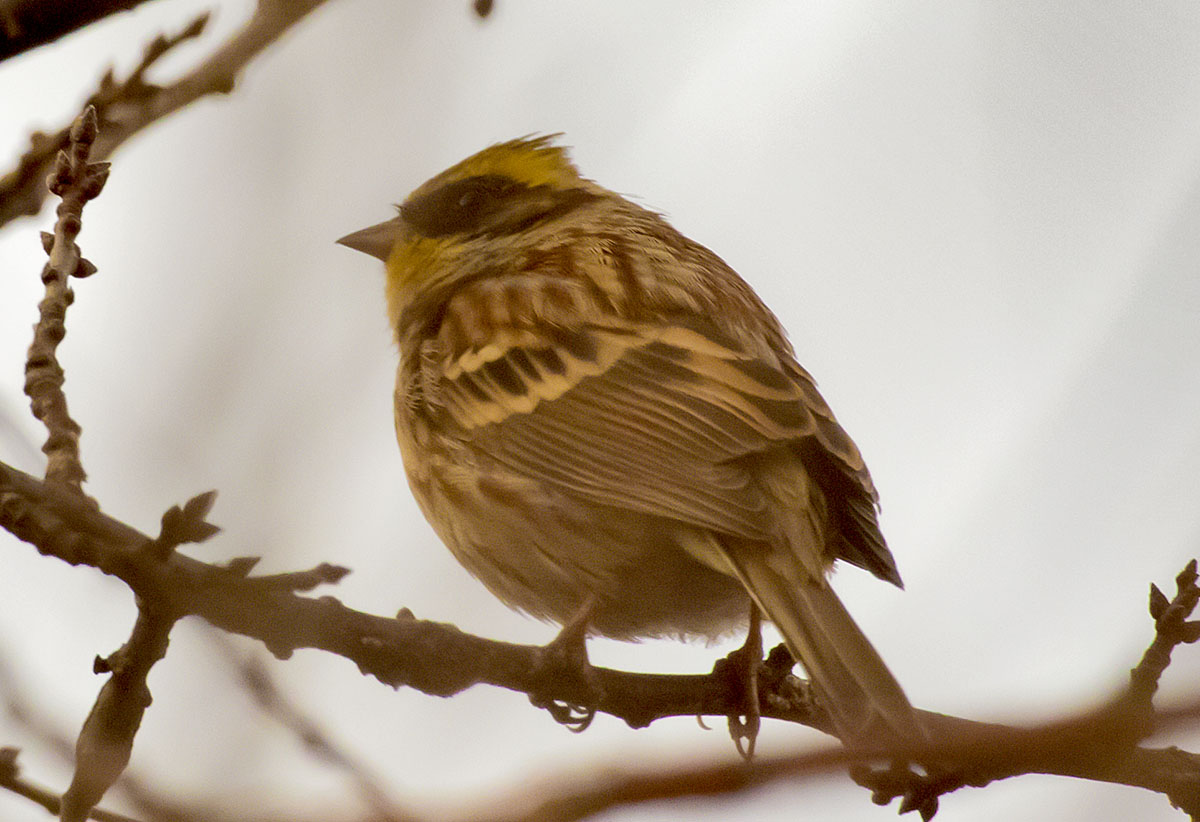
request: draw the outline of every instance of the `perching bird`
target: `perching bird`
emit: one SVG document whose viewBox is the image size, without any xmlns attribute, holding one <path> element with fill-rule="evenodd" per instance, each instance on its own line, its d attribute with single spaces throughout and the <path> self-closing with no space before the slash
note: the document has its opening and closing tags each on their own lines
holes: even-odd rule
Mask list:
<svg viewBox="0 0 1200 822">
<path fill-rule="evenodd" d="M 827 571 L 840 558 L 898 586 L 902 583 L 876 520 L 877 494 L 860 454 L 798 362 L 777 319 L 738 275 L 711 251 L 680 234 L 658 215 L 579 175 L 564 149 L 541 136 L 493 145 L 437 175 L 410 194 L 395 218 L 342 238 L 341 243 L 385 261 L 387 309 L 401 354 L 395 394 L 396 431 L 411 489 L 434 529 L 463 565 L 508 605 L 533 615 L 614 638 L 717 636 L 745 624 L 752 602 L 777 626 L 844 740 L 862 742 L 878 731 L 899 739 L 920 735 L 920 726 L 900 686 L 827 583 Z"/>
</svg>

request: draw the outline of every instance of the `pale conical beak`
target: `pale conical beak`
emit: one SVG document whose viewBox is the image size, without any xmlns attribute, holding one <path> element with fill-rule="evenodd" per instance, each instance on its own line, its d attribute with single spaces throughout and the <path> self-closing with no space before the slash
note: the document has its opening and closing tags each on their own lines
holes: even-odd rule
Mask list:
<svg viewBox="0 0 1200 822">
<path fill-rule="evenodd" d="M 377 258 L 385 262 L 396 243 L 405 229 L 405 225 L 401 217 L 398 216 L 392 219 L 357 231 L 340 238 L 337 243 Z"/>
</svg>

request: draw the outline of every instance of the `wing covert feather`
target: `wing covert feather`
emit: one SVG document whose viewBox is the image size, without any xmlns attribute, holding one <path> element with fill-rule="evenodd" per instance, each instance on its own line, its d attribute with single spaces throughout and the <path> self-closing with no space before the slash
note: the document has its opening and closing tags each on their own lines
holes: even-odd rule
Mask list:
<svg viewBox="0 0 1200 822">
<path fill-rule="evenodd" d="M 803 391 L 783 372 L 694 329 L 682 327 L 592 326 L 573 333 L 586 337 L 569 348 L 525 330 L 508 345 L 467 350 L 444 368 L 441 389 L 445 408 L 472 446 L 508 469 L 550 483 L 595 502 L 652 514 L 755 539 L 774 537 L 768 502 L 741 459 L 815 433 L 816 424 L 804 403 Z M 557 352 L 558 364 L 542 354 L 547 348 Z"/>
</svg>

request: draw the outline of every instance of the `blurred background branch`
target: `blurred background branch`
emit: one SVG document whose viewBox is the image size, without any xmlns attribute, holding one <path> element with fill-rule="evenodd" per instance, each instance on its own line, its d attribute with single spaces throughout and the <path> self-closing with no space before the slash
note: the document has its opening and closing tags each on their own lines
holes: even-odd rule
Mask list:
<svg viewBox="0 0 1200 822">
<path fill-rule="evenodd" d="M 39 46 L 47 44 L 112 14 L 134 8 L 147 0 L 0 0 L 0 62 Z"/>
<path fill-rule="evenodd" d="M 146 73 L 158 60 L 181 44 L 202 35 L 208 20 L 207 13 L 200 16 L 174 36 L 158 36 L 144 51 L 143 59 L 127 79 L 118 82 L 110 71 L 103 76 L 97 90 L 88 99 L 85 106 L 94 106 L 99 115 L 100 135 L 91 151 L 92 160 L 105 160 L 124 142 L 145 128 L 205 96 L 230 93 L 245 66 L 326 0 L 259 0 L 253 14 L 244 26 L 198 65 L 173 83 L 159 86 L 146 80 Z M 52 169 L 55 155 L 67 145 L 70 129 L 65 128 L 54 134 L 34 133 L 30 149 L 18 162 L 17 167 L 0 178 L 0 227 L 18 216 L 37 214 L 47 194 L 43 182 Z"/>
</svg>

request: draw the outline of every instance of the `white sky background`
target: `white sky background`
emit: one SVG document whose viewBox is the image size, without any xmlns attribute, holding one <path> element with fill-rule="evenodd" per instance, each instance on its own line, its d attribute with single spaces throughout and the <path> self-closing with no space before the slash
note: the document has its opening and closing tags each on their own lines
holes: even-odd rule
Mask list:
<svg viewBox="0 0 1200 822">
<path fill-rule="evenodd" d="M 222 493 L 212 517 L 226 532 L 192 553 L 209 560 L 261 553 L 263 572 L 294 570 L 328 559 L 356 569 L 333 593 L 354 608 L 386 614 L 401 608 L 501 640 L 544 643 L 555 630 L 507 611 L 459 568 L 422 520 L 406 488 L 391 430 L 392 349 L 383 315 L 379 265 L 332 243 L 339 235 L 385 218 L 411 187 L 486 144 L 531 132 L 563 131 L 584 173 L 657 209 L 735 266 L 782 318 L 800 355 L 869 462 L 884 498 L 884 527 L 908 587 L 900 593 L 851 568 L 837 576 L 839 590 L 919 706 L 979 718 L 1033 721 L 1099 702 L 1120 685 L 1152 635 L 1144 604 L 1151 580 L 1171 592 L 1173 576 L 1200 548 L 1197 466 L 1200 462 L 1200 7 L 1193 2 L 1024 4 L 971 2 L 562 3 L 502 0 L 488 22 L 473 21 L 467 4 L 335 0 L 253 65 L 231 99 L 204 101 L 137 138 L 118 154 L 105 194 L 87 208 L 80 246 L 101 271 L 77 285 L 61 355 L 92 493 L 108 512 L 152 532 L 164 508 L 212 487 Z M 669 764 L 676 756 L 735 755 L 721 724 L 707 732 L 685 717 L 636 732 L 605 716 L 580 737 L 567 733 L 517 695 L 481 686 L 448 701 L 385 688 L 331 655 L 306 652 L 270 667 L 288 693 L 412 802 L 451 805 L 594 764 Z M 135 747 L 133 769 L 181 796 L 218 796 L 246 807 L 345 805 L 346 780 L 300 752 L 294 739 L 253 708 L 203 624 L 183 623 L 150 680 L 155 698 Z M 50 560 L 0 535 L 0 654 L 40 707 L 73 736 L 100 686 L 89 665 L 125 640 L 135 612 L 124 585 Z M 128 68 L 156 30 L 181 28 L 201 2 L 159 2 L 0 67 L 0 156 L 15 159 L 32 127 L 58 128 L 111 61 Z M 0 232 L 0 458 L 39 473 L 41 433 L 21 392 L 23 358 L 40 293 L 40 230 L 51 226 L 51 210 Z M 953 820 L 1180 820 L 1160 795 L 1046 777 L 1027 777 L 945 798 L 939 818 Z M 708 803 L 624 809 L 606 820 L 894 819 L 845 778 Z M 644 670 L 703 671 L 731 647 L 592 642 L 594 662 Z M 68 768 L 1 716 L 0 744 L 19 744 L 28 776 L 64 787 Z M 817 733 L 769 722 L 759 748 L 770 753 L 823 743 Z M 1186 695 L 1200 670 L 1200 649 L 1187 649 L 1167 673 L 1166 697 Z M 23 800 L 0 793 L 0 818 L 20 821 L 46 818 Z M 248 4 L 222 5 L 217 31 L 239 24 Z M 183 51 L 171 65 L 191 65 L 204 45 Z"/>
</svg>

